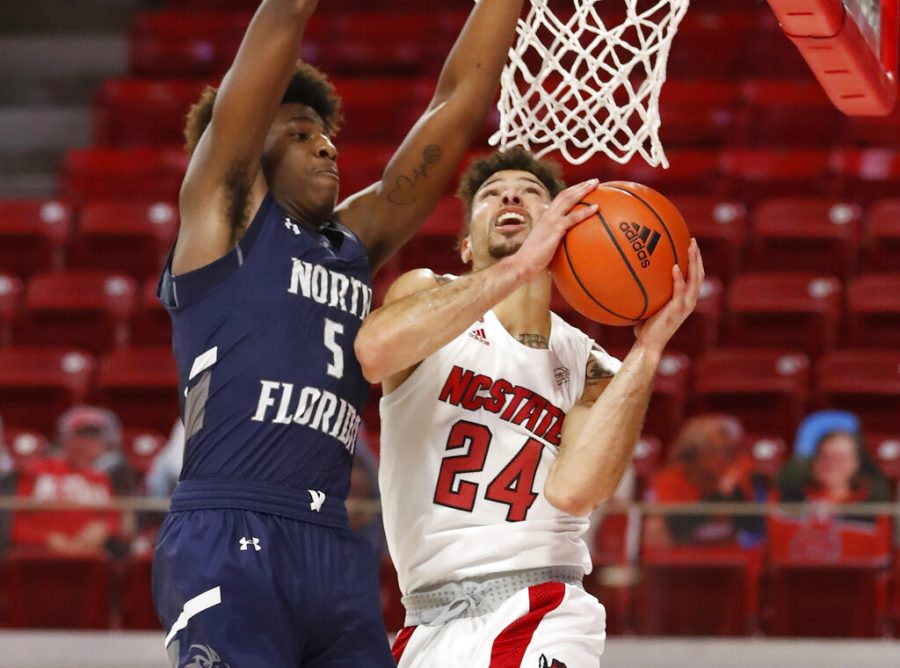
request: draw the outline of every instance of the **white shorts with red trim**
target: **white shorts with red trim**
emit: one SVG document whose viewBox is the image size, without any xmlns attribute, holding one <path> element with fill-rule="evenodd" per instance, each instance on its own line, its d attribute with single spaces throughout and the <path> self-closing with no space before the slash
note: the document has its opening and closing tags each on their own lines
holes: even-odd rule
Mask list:
<svg viewBox="0 0 900 668">
<path fill-rule="evenodd" d="M 597 668 L 605 644 L 605 609 L 596 599 L 577 586 L 551 582 L 523 589 L 505 601 L 495 612 L 477 617 L 458 619 L 441 625 L 409 627 L 402 630 L 395 641 L 393 652 L 399 668 Z"/>
</svg>

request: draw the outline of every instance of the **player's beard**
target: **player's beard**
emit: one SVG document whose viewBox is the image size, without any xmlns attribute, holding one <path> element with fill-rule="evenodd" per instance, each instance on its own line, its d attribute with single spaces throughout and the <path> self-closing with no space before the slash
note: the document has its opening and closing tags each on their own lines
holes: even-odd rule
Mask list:
<svg viewBox="0 0 900 668">
<path fill-rule="evenodd" d="M 523 244 L 524 239 L 502 237 L 498 239 L 496 238 L 490 240 L 488 246 L 488 252 L 491 258 L 499 260 L 512 255 L 516 253 Z"/>
</svg>

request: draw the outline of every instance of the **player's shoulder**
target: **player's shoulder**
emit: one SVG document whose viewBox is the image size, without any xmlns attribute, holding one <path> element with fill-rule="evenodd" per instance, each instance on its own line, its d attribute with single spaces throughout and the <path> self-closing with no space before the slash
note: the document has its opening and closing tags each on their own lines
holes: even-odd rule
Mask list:
<svg viewBox="0 0 900 668">
<path fill-rule="evenodd" d="M 387 291 L 384 302 L 386 304 L 454 280 L 458 277 L 448 274 L 438 274 L 428 268 L 419 268 L 405 272 L 395 279 Z"/>
</svg>

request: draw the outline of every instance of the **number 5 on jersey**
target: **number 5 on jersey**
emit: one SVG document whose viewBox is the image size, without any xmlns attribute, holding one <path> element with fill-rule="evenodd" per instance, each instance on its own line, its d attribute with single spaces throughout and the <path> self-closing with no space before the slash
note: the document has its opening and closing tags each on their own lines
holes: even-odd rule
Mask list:
<svg viewBox="0 0 900 668">
<path fill-rule="evenodd" d="M 488 427 L 461 419 L 452 428 L 447 443 L 447 454 L 441 464 L 434 496 L 435 503 L 467 512 L 473 511 L 480 486 L 474 482 L 457 479 L 462 474 L 483 471 L 493 435 Z M 533 488 L 537 470 L 543 451 L 543 443 L 530 437 L 519 451 L 487 487 L 484 499 L 509 506 L 506 519 L 509 523 L 523 521 L 538 495 Z M 460 454 L 452 453 L 461 450 Z"/>
<path fill-rule="evenodd" d="M 331 362 L 327 365 L 327 374 L 335 378 L 342 378 L 344 366 L 343 348 L 337 343 L 336 336 L 344 333 L 344 328 L 343 324 L 335 322 L 329 319 L 325 319 L 324 332 L 324 344 L 332 354 L 333 358 Z"/>
</svg>

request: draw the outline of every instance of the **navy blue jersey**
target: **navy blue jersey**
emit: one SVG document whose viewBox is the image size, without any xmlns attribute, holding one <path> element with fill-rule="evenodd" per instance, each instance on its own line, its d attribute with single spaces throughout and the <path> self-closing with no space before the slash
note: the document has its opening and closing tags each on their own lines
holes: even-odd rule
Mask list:
<svg viewBox="0 0 900 668">
<path fill-rule="evenodd" d="M 201 490 L 207 496 L 222 493 L 235 502 L 221 505 L 275 511 L 295 503 L 315 508 L 319 493 L 340 501 L 347 497 L 355 439 L 369 390 L 353 351 L 353 341 L 372 304 L 370 269 L 365 249 L 356 235 L 333 221 L 314 231 L 294 222 L 269 193 L 237 247 L 212 264 L 173 278 L 168 264 L 160 282 L 159 295 L 172 317 L 174 353 L 178 364 L 186 444 L 181 480 L 183 490 Z M 242 488 L 255 490 L 255 502 L 241 505 Z M 304 491 L 294 501 L 292 489 Z M 192 507 L 211 507 L 207 501 Z M 203 483 L 223 483 L 220 488 Z"/>
</svg>

